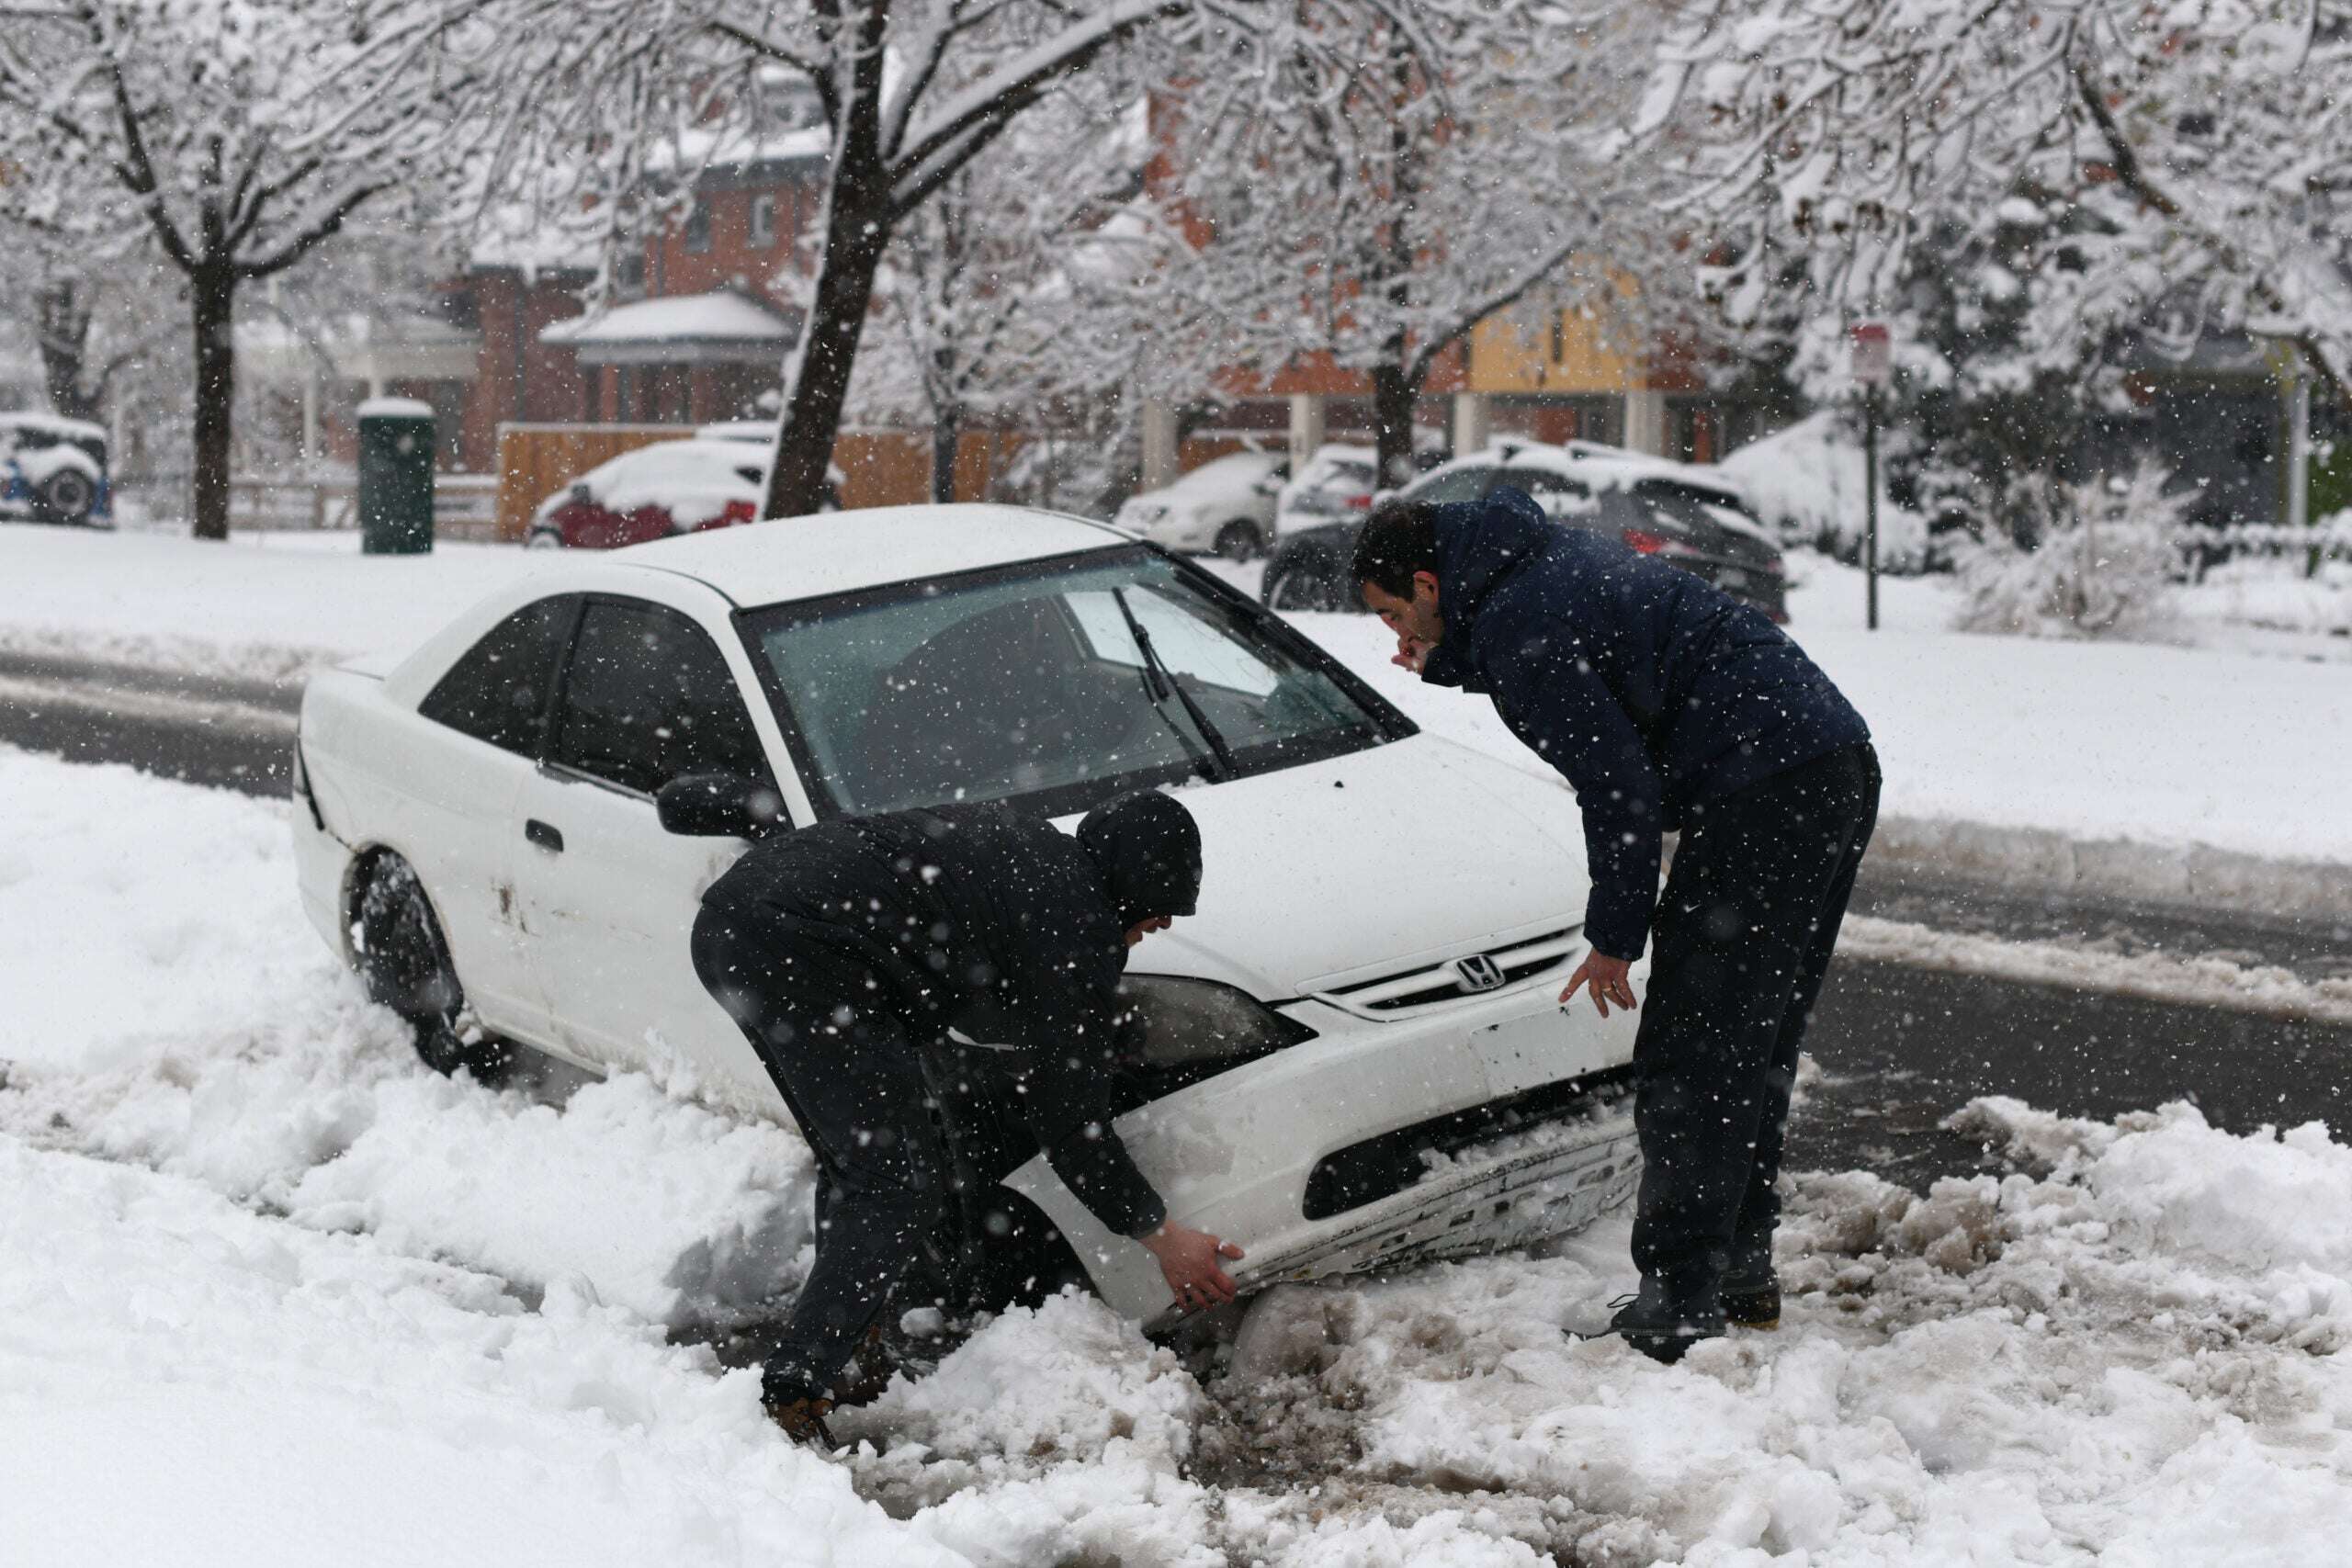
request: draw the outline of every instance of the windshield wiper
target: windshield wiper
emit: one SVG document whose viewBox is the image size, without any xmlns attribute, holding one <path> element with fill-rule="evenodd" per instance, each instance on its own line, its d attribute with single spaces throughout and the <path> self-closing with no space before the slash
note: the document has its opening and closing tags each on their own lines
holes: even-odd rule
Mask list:
<svg viewBox="0 0 2352 1568">
<path fill-rule="evenodd" d="M 1214 779 L 1230 779 L 1237 773 L 1231 750 L 1219 731 L 1193 697 L 1174 677 L 1157 652 L 1150 636 L 1128 604 L 1124 589 L 1112 589 L 1112 595 L 1130 632 L 1142 660 L 1146 693 L 1155 707 L 1162 711 L 1168 695 L 1171 690 L 1200 735 L 1213 751 L 1217 766 Z"/>
</svg>

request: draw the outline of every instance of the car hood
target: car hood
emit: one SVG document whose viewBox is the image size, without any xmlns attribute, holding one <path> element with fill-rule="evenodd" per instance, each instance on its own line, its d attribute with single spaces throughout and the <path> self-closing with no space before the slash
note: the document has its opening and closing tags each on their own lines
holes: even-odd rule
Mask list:
<svg viewBox="0 0 2352 1568">
<path fill-rule="evenodd" d="M 1589 886 L 1577 803 L 1563 786 L 1432 736 L 1419 735 L 1339 758 L 1181 793 L 1203 829 L 1204 876 L 1197 914 L 1147 940 L 1134 953 L 1132 971 L 1188 975 L 1237 985 L 1265 999 L 1286 999 L 1339 982 L 1487 950 L 1498 937 L 1520 937 L 1581 922 Z"/>
</svg>

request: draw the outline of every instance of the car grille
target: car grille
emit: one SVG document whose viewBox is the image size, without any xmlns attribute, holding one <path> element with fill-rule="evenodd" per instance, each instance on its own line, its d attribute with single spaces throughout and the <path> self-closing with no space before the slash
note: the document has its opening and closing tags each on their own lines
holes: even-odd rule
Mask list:
<svg viewBox="0 0 2352 1568">
<path fill-rule="evenodd" d="M 1334 1152 L 1317 1162 L 1310 1173 L 1303 1200 L 1303 1215 L 1309 1220 L 1327 1219 L 1408 1190 L 1429 1174 L 1429 1156 L 1449 1156 L 1494 1138 L 1575 1119 L 1606 1114 L 1633 1086 L 1633 1068 L 1628 1065 L 1545 1085 L 1382 1134 Z"/>
<path fill-rule="evenodd" d="M 1491 996 L 1539 979 L 1564 967 L 1569 956 L 1581 949 L 1580 925 L 1570 925 L 1476 955 L 1491 963 L 1500 980 L 1481 987 L 1466 982 L 1459 966 L 1464 960 L 1450 960 L 1313 993 L 1318 999 L 1360 1016 L 1383 1019 L 1408 1016 L 1463 1001 Z"/>
</svg>

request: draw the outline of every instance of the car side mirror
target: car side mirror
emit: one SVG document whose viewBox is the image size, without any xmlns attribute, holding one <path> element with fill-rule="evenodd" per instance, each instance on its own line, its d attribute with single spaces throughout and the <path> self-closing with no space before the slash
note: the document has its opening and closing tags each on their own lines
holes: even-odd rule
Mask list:
<svg viewBox="0 0 2352 1568">
<path fill-rule="evenodd" d="M 569 499 L 573 502 L 585 505 L 594 503 L 594 499 L 591 487 L 584 482 L 577 482 L 569 487 Z"/>
<path fill-rule="evenodd" d="M 774 784 L 738 773 L 706 773 L 682 775 L 662 785 L 655 795 L 658 818 L 665 831 L 683 836 L 727 836 L 749 839 L 759 838 L 785 821 L 782 797 Z"/>
</svg>

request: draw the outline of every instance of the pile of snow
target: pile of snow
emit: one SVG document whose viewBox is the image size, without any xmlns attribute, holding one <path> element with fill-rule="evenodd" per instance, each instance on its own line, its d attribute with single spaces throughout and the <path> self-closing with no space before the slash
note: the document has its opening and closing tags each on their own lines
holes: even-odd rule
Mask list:
<svg viewBox="0 0 2352 1568">
<path fill-rule="evenodd" d="M 1866 458 L 1860 439 L 1848 431 L 1837 411 L 1825 410 L 1734 452 L 1718 466 L 1719 471 L 1737 481 L 1759 513 L 1790 544 L 1812 547 L 1842 559 L 1859 561 L 1866 531 Z M 1877 558 L 1883 570 L 1910 572 L 1923 570 L 1927 561 L 1928 521 L 1917 512 L 1896 505 L 1885 492 L 1886 465 L 1881 460 Z"/>
<path fill-rule="evenodd" d="M 1918 1563 L 2072 1560 L 2334 1562 L 2352 1484 L 2352 1155 L 2318 1126 L 2233 1137 L 2183 1105 L 2096 1124 L 1980 1100 L 1954 1123 L 2044 1173 L 1946 1182 L 1919 1196 L 1862 1174 L 1794 1176 L 1781 1249 L 1787 1325 L 1700 1346 L 1679 1368 L 1660 1369 L 1612 1340 L 1575 1341 L 1632 1282 L 1622 1218 L 1551 1249 L 1263 1296 L 1229 1348 L 1179 1357 L 1087 1298 L 1066 1295 L 981 1325 L 932 1372 L 840 1417 L 837 1464 L 787 1447 L 757 1412 L 756 1380 L 664 1329 L 748 1314 L 806 1267 L 808 1156 L 790 1132 L 680 1102 L 640 1076 L 582 1085 L 560 1103 L 431 1076 L 307 930 L 296 908 L 283 806 L 0 751 L 0 1466 L 41 1478 L 40 1506 L 11 1513 L 8 1545 L 28 1562 L 412 1561 L 419 1554 L 519 1561 L 1212 1564 Z"/>
</svg>

